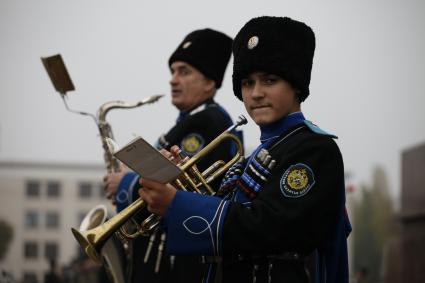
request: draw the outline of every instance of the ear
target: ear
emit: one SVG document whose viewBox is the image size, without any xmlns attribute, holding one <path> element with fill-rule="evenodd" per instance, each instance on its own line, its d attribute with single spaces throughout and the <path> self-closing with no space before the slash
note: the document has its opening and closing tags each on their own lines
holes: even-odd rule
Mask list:
<svg viewBox="0 0 425 283">
<path fill-rule="evenodd" d="M 212 80 L 208 78 L 205 78 L 205 83 L 204 88 L 205 92 L 209 93 L 213 91 L 215 91 L 216 87 L 215 81 Z"/>
<path fill-rule="evenodd" d="M 294 88 L 295 94 L 295 96 L 299 105 L 300 105 L 302 101 L 301 98 L 302 94 L 300 90 L 296 88 Z"/>
</svg>

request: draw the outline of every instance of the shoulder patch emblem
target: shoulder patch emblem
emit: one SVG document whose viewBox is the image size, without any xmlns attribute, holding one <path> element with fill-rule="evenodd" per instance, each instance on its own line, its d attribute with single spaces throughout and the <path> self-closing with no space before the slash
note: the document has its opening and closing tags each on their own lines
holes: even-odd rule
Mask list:
<svg viewBox="0 0 425 283">
<path fill-rule="evenodd" d="M 189 156 L 192 156 L 199 152 L 200 150 L 204 145 L 205 141 L 201 135 L 195 133 L 191 133 L 184 138 L 181 143 L 181 148 L 184 153 Z"/>
<path fill-rule="evenodd" d="M 310 189 L 311 189 L 315 182 L 313 173 L 310 167 L 302 163 L 297 163 L 299 164 L 292 165 L 286 170 L 282 176 L 280 183 L 280 187 L 281 191 L 285 197 L 296 198 L 301 197 L 308 193 Z"/>
</svg>

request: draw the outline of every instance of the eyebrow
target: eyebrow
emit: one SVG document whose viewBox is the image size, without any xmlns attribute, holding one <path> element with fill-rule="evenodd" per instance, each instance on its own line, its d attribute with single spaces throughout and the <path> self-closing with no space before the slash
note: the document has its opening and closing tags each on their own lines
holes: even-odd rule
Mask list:
<svg viewBox="0 0 425 283">
<path fill-rule="evenodd" d="M 172 72 L 179 71 L 189 70 L 188 66 L 182 65 L 183 66 L 179 66 L 174 69 L 171 70 Z"/>
<path fill-rule="evenodd" d="M 259 72 L 259 76 L 262 77 L 273 76 L 277 76 L 275 74 L 267 72 Z"/>
<path fill-rule="evenodd" d="M 257 72 L 259 77 L 262 78 L 269 76 L 278 76 L 276 75 L 271 73 L 265 72 Z M 245 76 L 242 77 L 241 80 L 252 79 L 252 74 L 252 73 Z"/>
</svg>

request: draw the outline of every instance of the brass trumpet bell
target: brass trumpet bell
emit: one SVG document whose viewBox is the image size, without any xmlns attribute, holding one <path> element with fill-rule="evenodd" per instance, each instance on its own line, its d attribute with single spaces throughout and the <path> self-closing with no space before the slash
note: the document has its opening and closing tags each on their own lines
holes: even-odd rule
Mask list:
<svg viewBox="0 0 425 283">
<path fill-rule="evenodd" d="M 99 248 L 99 252 L 92 243 L 90 238 L 93 233 L 89 233 L 86 231 L 94 231 L 95 228 L 103 225 L 107 219 L 108 215 L 107 209 L 105 205 L 101 204 L 92 208 L 86 215 L 82 221 L 78 230 L 72 229 L 75 237 L 77 238 L 81 246 L 83 246 L 85 251 L 91 258 L 97 262 L 102 263 L 110 281 L 116 283 L 124 283 L 127 281 L 128 275 L 126 267 L 128 264 L 125 246 L 121 240 L 114 234 L 110 237 L 101 245 L 94 241 Z"/>
<path fill-rule="evenodd" d="M 101 258 L 98 252 L 99 251 L 96 251 L 95 247 L 92 243 L 96 244 L 95 245 L 99 246 L 99 241 L 95 240 L 95 236 L 96 234 L 84 232 L 81 232 L 74 228 L 70 228 L 74 236 L 82 248 L 86 253 L 89 257 L 89 258 L 98 263 L 101 263 Z M 95 232 L 91 230 L 90 230 L 90 232 Z"/>
<path fill-rule="evenodd" d="M 84 231 L 80 231 L 74 228 L 71 228 L 72 233 L 79 244 L 89 257 L 89 258 L 98 263 L 101 263 L 101 258 L 100 253 L 101 249 L 106 242 L 113 234 L 121 229 L 131 217 L 141 209 L 145 208 L 146 205 L 142 199 L 138 199 L 119 213 L 107 221 L 100 225 L 92 229 Z"/>
</svg>

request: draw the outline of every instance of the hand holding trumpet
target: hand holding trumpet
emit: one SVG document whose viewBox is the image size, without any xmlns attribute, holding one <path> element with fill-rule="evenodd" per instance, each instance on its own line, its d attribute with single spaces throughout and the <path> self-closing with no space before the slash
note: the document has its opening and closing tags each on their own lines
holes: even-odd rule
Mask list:
<svg viewBox="0 0 425 283">
<path fill-rule="evenodd" d="M 141 178 L 139 182 L 142 187 L 139 191 L 139 196 L 146 202 L 148 211 L 157 215 L 164 216 L 176 193 L 177 189 L 170 184 L 163 184 L 152 180 Z M 181 151 L 178 146 L 174 146 L 168 151 L 162 148 L 160 152 L 171 161 L 178 165 L 181 162 L 185 160 L 181 155 Z"/>
</svg>

